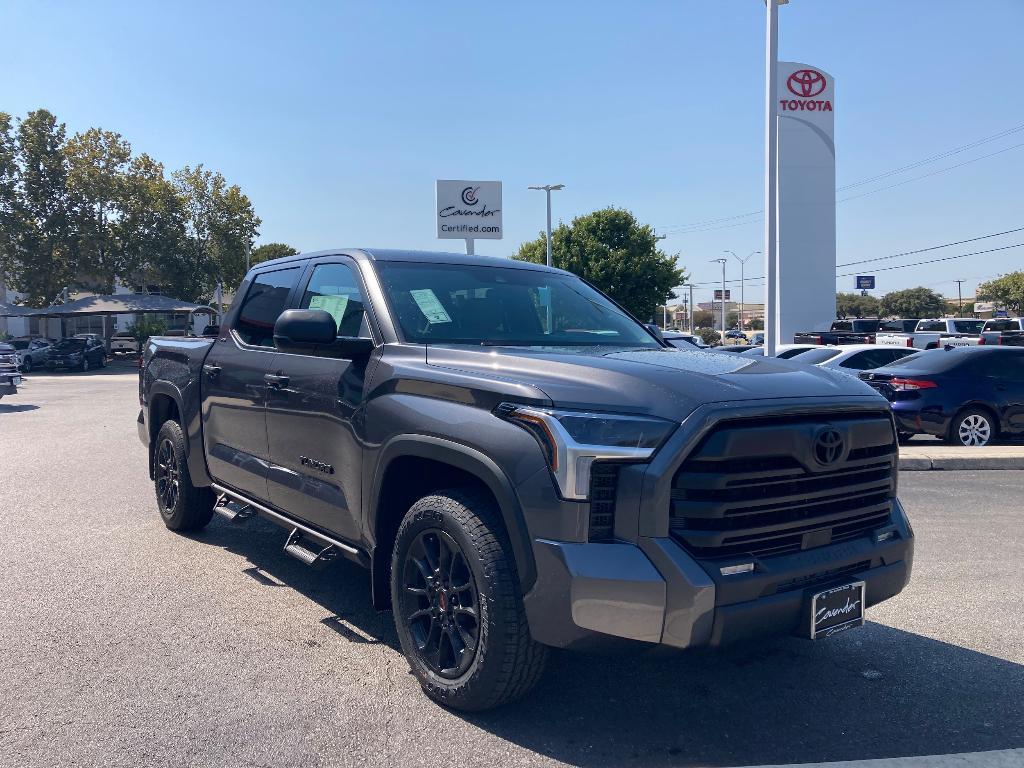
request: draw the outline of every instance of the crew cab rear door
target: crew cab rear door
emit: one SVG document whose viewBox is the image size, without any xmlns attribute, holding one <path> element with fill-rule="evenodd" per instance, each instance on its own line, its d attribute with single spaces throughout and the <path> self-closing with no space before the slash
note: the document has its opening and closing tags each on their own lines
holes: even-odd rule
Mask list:
<svg viewBox="0 0 1024 768">
<path fill-rule="evenodd" d="M 258 272 L 242 288 L 244 295 L 237 311 L 233 308 L 204 362 L 202 375 L 203 435 L 208 467 L 214 480 L 259 500 L 268 500 L 267 473 L 270 461 L 265 414 L 267 381 L 274 355 L 273 328 L 278 317 L 286 307 L 302 272 L 303 264 Z"/>
<path fill-rule="evenodd" d="M 273 357 L 271 376 L 277 378 L 267 391 L 267 425 L 271 463 L 267 480 L 272 505 L 351 542 L 360 541 L 360 506 L 363 432 L 362 421 L 365 389 L 370 360 L 349 361 L 326 355 L 277 352 Z M 292 308 L 325 310 L 335 318 L 339 336 L 371 338 L 372 315 L 365 300 L 366 292 L 355 263 L 343 256 L 330 256 L 311 261 L 292 303 Z"/>
</svg>

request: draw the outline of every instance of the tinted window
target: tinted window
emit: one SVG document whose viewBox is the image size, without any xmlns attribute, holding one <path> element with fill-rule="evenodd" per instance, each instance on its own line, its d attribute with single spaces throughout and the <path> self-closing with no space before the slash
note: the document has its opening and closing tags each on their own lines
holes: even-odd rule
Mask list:
<svg viewBox="0 0 1024 768">
<path fill-rule="evenodd" d="M 949 371 L 967 362 L 972 352 L 961 348 L 952 350 L 936 349 L 917 353 L 891 363 L 885 368 L 892 369 L 909 368 L 916 372 L 927 373 L 940 373 Z"/>
<path fill-rule="evenodd" d="M 805 363 L 811 365 L 821 363 L 831 359 L 841 353 L 840 350 L 835 348 L 820 348 L 810 350 L 800 356 L 796 362 Z"/>
<path fill-rule="evenodd" d="M 985 331 L 995 331 L 999 332 L 1006 331 L 1013 331 L 1020 330 L 1019 320 L 1007 319 L 1002 319 L 998 320 L 990 320 L 985 323 L 984 328 Z"/>
<path fill-rule="evenodd" d="M 304 292 L 299 308 L 322 309 L 330 313 L 336 322 L 339 336 L 370 338 L 370 333 L 365 318 L 363 294 L 359 283 L 351 267 L 345 264 L 323 264 L 316 267 Z"/>
<path fill-rule="evenodd" d="M 893 357 L 883 349 L 877 350 L 868 350 L 854 354 L 845 360 L 839 363 L 840 367 L 857 370 L 865 370 L 879 367 L 892 361 Z"/>
<path fill-rule="evenodd" d="M 953 322 L 954 328 L 957 333 L 974 334 L 980 333 L 982 328 L 984 325 L 984 321 L 980 320 L 957 320 Z"/>
<path fill-rule="evenodd" d="M 73 351 L 77 351 L 85 348 L 86 344 L 86 339 L 72 339 L 66 339 L 59 342 L 54 346 L 54 350 L 64 352 Z"/>
<path fill-rule="evenodd" d="M 599 292 L 574 276 L 539 270 L 475 265 L 381 262 L 378 266 L 388 299 L 405 340 L 416 343 L 503 344 L 522 346 L 624 346 L 654 348 L 661 347 L 649 333 Z"/>
<path fill-rule="evenodd" d="M 836 331 L 853 331 L 853 323 L 846 321 L 838 321 L 832 323 L 831 330 Z"/>
<path fill-rule="evenodd" d="M 947 328 L 946 323 L 941 321 L 922 321 L 918 326 L 917 331 L 937 332 L 945 332 Z"/>
<path fill-rule="evenodd" d="M 1003 380 L 1024 381 L 1024 377 L 1021 364 L 1024 360 L 1024 354 L 1013 351 L 991 350 L 993 351 L 972 355 L 964 370 L 972 375 L 991 377 Z"/>
<path fill-rule="evenodd" d="M 29 341 L 20 340 L 16 340 L 11 342 L 14 348 L 18 350 L 23 350 L 27 349 L 29 345 Z"/>
<path fill-rule="evenodd" d="M 777 354 L 778 359 L 788 359 L 812 350 L 808 348 L 797 348 L 795 349 L 787 349 Z"/>
<path fill-rule="evenodd" d="M 279 315 L 283 312 L 290 290 L 297 282 L 301 269 L 297 266 L 291 268 L 258 274 L 254 278 L 243 301 L 238 317 L 234 325 L 234 331 L 244 343 L 258 346 L 273 347 L 273 327 Z"/>
</svg>

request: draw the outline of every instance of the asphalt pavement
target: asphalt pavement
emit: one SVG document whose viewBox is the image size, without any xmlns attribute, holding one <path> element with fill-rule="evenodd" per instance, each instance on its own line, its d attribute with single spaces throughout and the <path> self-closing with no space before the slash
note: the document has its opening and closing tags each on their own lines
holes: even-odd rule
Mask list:
<svg viewBox="0 0 1024 768">
<path fill-rule="evenodd" d="M 423 696 L 398 649 L 390 617 L 371 608 L 367 573 L 344 561 L 315 573 L 283 553 L 284 531 L 258 519 L 238 527 L 216 518 L 204 532 L 187 538 L 166 531 L 159 518 L 134 422 L 138 411 L 135 375 L 109 369 L 88 373 L 30 377 L 19 394 L 0 400 L 0 765 L 5 766 L 486 766 L 755 766 L 887 758 L 880 766 L 1024 766 L 1024 603 L 1020 598 L 1020 569 L 1024 559 L 1020 471 L 911 472 L 901 476 L 901 494 L 918 535 L 914 576 L 905 593 L 870 611 L 865 628 L 818 643 L 789 638 L 719 652 L 615 657 L 554 653 L 545 679 L 527 701 L 470 717 L 443 710 Z"/>
</svg>

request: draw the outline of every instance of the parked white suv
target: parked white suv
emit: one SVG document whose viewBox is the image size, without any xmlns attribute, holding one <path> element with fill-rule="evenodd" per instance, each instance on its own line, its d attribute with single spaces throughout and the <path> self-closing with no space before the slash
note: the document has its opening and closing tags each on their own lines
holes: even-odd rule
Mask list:
<svg viewBox="0 0 1024 768">
<path fill-rule="evenodd" d="M 130 332 L 124 331 L 120 331 L 114 333 L 111 339 L 110 349 L 112 354 L 138 354 L 139 350 L 139 345 L 137 340 Z"/>
</svg>

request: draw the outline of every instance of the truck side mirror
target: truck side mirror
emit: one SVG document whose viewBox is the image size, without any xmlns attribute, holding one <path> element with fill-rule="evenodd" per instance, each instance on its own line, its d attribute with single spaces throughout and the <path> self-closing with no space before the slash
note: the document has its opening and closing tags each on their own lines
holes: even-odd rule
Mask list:
<svg viewBox="0 0 1024 768">
<path fill-rule="evenodd" d="M 350 360 L 364 359 L 372 353 L 374 346 L 372 339 L 357 337 L 337 337 L 337 325 L 332 315 L 325 310 L 315 309 L 290 309 L 283 312 L 276 321 L 274 329 L 274 346 L 282 352 L 303 353 Z"/>
<path fill-rule="evenodd" d="M 293 351 L 306 350 L 321 345 L 332 344 L 337 336 L 337 328 L 335 320 L 327 311 L 318 309 L 312 310 L 289 309 L 280 314 L 275 324 L 273 334 L 275 346 L 282 351 Z"/>
</svg>

